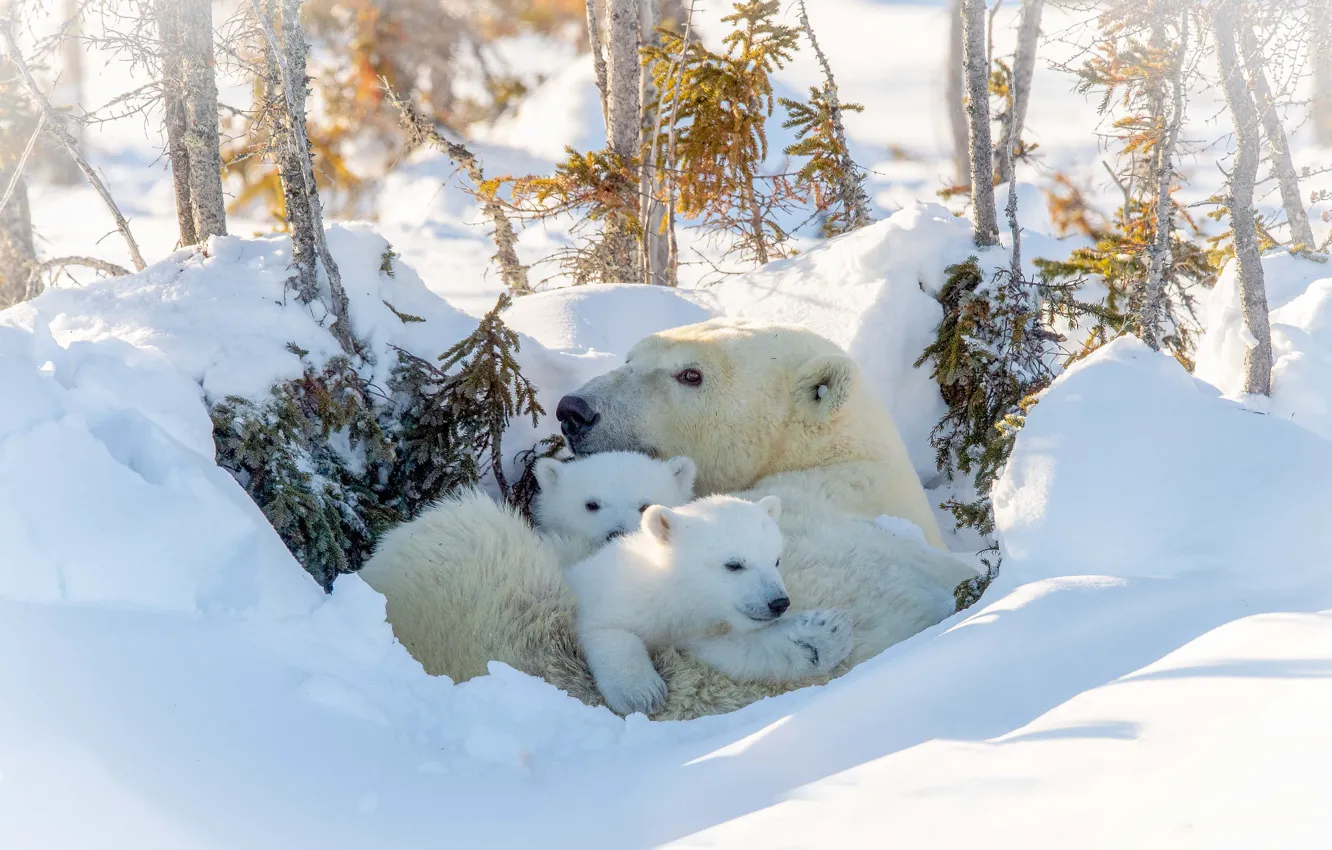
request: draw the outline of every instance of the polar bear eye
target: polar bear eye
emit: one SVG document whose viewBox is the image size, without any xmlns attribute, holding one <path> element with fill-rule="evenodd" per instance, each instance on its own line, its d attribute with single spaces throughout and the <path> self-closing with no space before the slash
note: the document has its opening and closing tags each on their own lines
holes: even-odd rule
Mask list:
<svg viewBox="0 0 1332 850">
<path fill-rule="evenodd" d="M 677 373 L 674 377 L 680 383 L 687 386 L 696 387 L 701 385 L 703 378 L 701 371 L 695 368 L 686 368 Z"/>
<path fill-rule="evenodd" d="M 646 503 L 640 505 L 639 510 L 640 514 L 646 511 L 650 505 Z"/>
<path fill-rule="evenodd" d="M 741 561 L 735 560 L 730 560 L 725 565 L 726 569 L 731 572 L 738 572 L 744 569 L 744 565 Z"/>
<path fill-rule="evenodd" d="M 600 510 L 600 503 L 594 500 L 590 500 L 585 503 L 585 507 L 588 512 L 594 513 Z"/>
</svg>

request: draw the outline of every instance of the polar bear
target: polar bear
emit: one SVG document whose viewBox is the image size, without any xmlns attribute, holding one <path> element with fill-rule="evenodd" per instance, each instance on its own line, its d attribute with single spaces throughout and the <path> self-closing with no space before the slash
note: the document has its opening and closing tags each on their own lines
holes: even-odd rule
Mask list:
<svg viewBox="0 0 1332 850">
<path fill-rule="evenodd" d="M 769 495 L 755 504 L 727 496 L 712 496 L 675 509 L 653 504 L 642 515 L 640 531 L 618 539 L 569 569 L 565 577 L 577 600 L 575 631 L 595 683 L 611 709 L 622 714 L 655 712 L 665 701 L 668 687 L 654 667 L 648 651 L 671 646 L 739 680 L 796 681 L 833 670 L 851 650 L 851 624 L 847 615 L 834 611 L 807 611 L 785 616 L 791 604 L 779 572 L 783 540 L 775 519 L 780 515 L 780 498 Z"/>
<path fill-rule="evenodd" d="M 606 452 L 565 461 L 542 457 L 536 461 L 532 470 L 540 489 L 532 500 L 531 512 L 537 527 L 546 534 L 565 538 L 587 545 L 590 552 L 614 537 L 638 530 L 643 512 L 651 505 L 678 507 L 693 500 L 696 468 L 690 457 L 680 456 L 661 461 L 637 452 Z"/>
<path fill-rule="evenodd" d="M 714 320 L 650 335 L 632 348 L 624 364 L 560 400 L 556 413 L 568 441 L 578 457 L 609 451 L 639 451 L 658 457 L 689 456 L 697 466 L 695 489 L 702 495 L 725 493 L 753 502 L 775 494 L 783 505 L 778 523 L 786 540 L 781 573 L 795 610 L 837 609 L 849 614 L 854 632 L 851 654 L 834 671 L 797 682 L 742 682 L 672 648 L 653 652 L 654 665 L 668 686 L 667 700 L 653 718 L 680 719 L 733 710 L 756 700 L 833 676 L 954 613 L 956 585 L 977 575 L 977 569 L 942 549 L 942 537 L 895 425 L 854 364 L 834 343 L 802 328 Z M 588 703 L 602 703 L 573 633 L 574 600 L 557 554 L 518 513 L 472 491 L 437 504 L 384 536 L 360 575 L 387 598 L 387 616 L 398 638 L 429 672 L 463 680 L 485 673 L 489 661 L 499 661 L 549 681 Z M 874 525 L 881 514 L 906 519 L 922 529 L 927 545 Z"/>
</svg>

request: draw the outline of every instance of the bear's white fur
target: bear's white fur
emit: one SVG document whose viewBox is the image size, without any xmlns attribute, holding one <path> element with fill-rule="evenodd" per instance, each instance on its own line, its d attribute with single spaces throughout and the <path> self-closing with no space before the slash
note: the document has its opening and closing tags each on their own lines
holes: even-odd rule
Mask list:
<svg viewBox="0 0 1332 850">
<path fill-rule="evenodd" d="M 896 427 L 848 357 L 829 341 L 802 329 L 713 321 L 652 335 L 634 347 L 623 366 L 586 384 L 576 393 L 597 415 L 595 425 L 569 441 L 578 456 L 618 450 L 641 451 L 657 457 L 690 456 L 697 465 L 696 489 L 705 495 L 726 492 L 752 502 L 776 494 L 783 504 L 779 523 L 786 541 L 781 570 L 794 610 L 837 609 L 849 614 L 854 630 L 853 650 L 834 675 L 945 618 L 955 610 L 954 588 L 977 571 L 940 548 L 940 533 Z M 601 702 L 573 633 L 574 596 L 563 581 L 559 556 L 518 513 L 471 493 L 440 503 L 385 535 L 360 575 L 387 598 L 388 616 L 396 635 L 429 672 L 462 680 L 485 673 L 488 660 L 496 660 L 546 679 L 586 702 Z M 679 719 L 727 711 L 801 684 L 826 680 L 827 673 L 794 683 L 741 682 L 672 648 L 653 652 L 654 663 L 668 687 L 667 701 L 653 717 Z M 873 522 L 880 514 L 905 518 L 919 526 L 932 546 L 879 529 Z"/>
<path fill-rule="evenodd" d="M 563 461 L 543 457 L 535 462 L 534 471 L 540 489 L 532 501 L 532 516 L 538 528 L 544 533 L 573 539 L 595 549 L 614 537 L 638 531 L 644 511 L 651 505 L 674 507 L 686 504 L 694 498 L 695 463 L 684 456 L 661 461 L 641 453 L 616 451 Z"/>
<path fill-rule="evenodd" d="M 851 624 L 848 616 L 836 611 L 809 611 L 786 615 L 791 603 L 779 572 L 783 539 L 775 519 L 780 515 L 780 498 L 769 495 L 756 504 L 726 496 L 712 496 L 676 509 L 655 505 L 644 511 L 639 532 L 618 539 L 568 570 L 565 577 L 577 600 L 576 633 L 595 683 L 611 709 L 622 714 L 655 712 L 665 701 L 668 687 L 653 665 L 648 651 L 672 646 L 740 680 L 796 681 L 833 670 L 851 651 Z"/>
</svg>

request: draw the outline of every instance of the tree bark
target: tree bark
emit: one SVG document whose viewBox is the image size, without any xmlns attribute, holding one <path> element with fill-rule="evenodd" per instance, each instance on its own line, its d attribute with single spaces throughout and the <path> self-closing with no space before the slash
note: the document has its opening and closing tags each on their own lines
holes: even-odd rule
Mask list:
<svg viewBox="0 0 1332 850">
<path fill-rule="evenodd" d="M 214 72 L 215 67 L 211 0 L 164 0 L 178 5 L 179 36 L 186 94 L 186 129 L 184 141 L 188 153 L 190 190 L 196 235 L 199 241 L 227 234 L 225 200 L 222 188 L 218 96 Z"/>
<path fill-rule="evenodd" d="M 965 37 L 963 54 L 967 89 L 967 111 L 969 137 L 970 177 L 974 224 L 974 236 L 976 244 L 981 247 L 999 244 L 993 178 L 994 173 L 990 121 L 989 96 L 989 68 L 987 60 L 985 8 L 984 0 L 963 0 L 963 12 Z"/>
<path fill-rule="evenodd" d="M 28 282 L 32 271 L 36 266 L 36 260 L 26 183 L 20 175 L 9 201 L 0 212 L 0 310 L 19 303 L 30 297 Z M 0 172 L 0 183 L 7 186 L 13 174 L 7 173 L 18 166 L 16 162 Z"/>
<path fill-rule="evenodd" d="M 608 147 L 622 157 L 631 158 L 637 153 L 640 136 L 641 106 L 639 99 L 639 64 L 638 60 L 639 30 L 638 0 L 607 0 L 608 29 L 607 38 L 608 68 L 607 125 Z"/>
<path fill-rule="evenodd" d="M 179 245 L 195 245 L 200 241 L 194 223 L 193 203 L 190 192 L 190 174 L 189 153 L 185 142 L 188 126 L 183 59 L 181 55 L 179 8 L 175 0 L 155 0 L 155 13 L 161 50 L 162 76 L 161 80 L 168 156 L 172 176 L 179 233 Z"/>
<path fill-rule="evenodd" d="M 287 146 L 293 149 L 292 157 L 299 167 L 300 183 L 291 190 L 302 193 L 309 210 L 308 228 L 318 257 L 324 268 L 329 290 L 330 301 L 329 308 L 334 317 L 330 331 L 345 354 L 356 357 L 360 352 L 353 335 L 349 313 L 349 299 L 342 285 L 339 269 L 328 248 L 323 225 L 321 206 L 317 191 L 306 128 L 303 88 L 306 77 L 306 58 L 307 48 L 299 21 L 299 12 L 302 0 L 282 0 L 283 36 L 281 45 L 268 18 L 257 0 L 250 1 L 269 49 L 279 66 L 279 76 L 290 132 Z"/>
<path fill-rule="evenodd" d="M 1184 115 L 1184 91 L 1183 74 L 1188 44 L 1189 18 L 1186 11 L 1181 17 L 1175 60 L 1169 78 L 1152 99 L 1157 120 L 1166 122 L 1165 134 L 1155 147 L 1152 165 L 1155 188 L 1155 229 L 1150 253 L 1148 275 L 1145 281 L 1139 325 L 1142 339 L 1154 351 L 1160 351 L 1161 324 L 1164 312 L 1166 278 L 1173 261 L 1171 239 L 1174 227 L 1171 191 L 1175 175 L 1175 150 Z M 1169 115 L 1165 115 L 1165 89 L 1167 84 L 1173 95 Z M 1159 40 L 1165 44 L 1164 23 L 1161 24 Z"/>
<path fill-rule="evenodd" d="M 586 9 L 589 43 L 589 49 L 593 60 L 595 77 L 601 103 L 603 118 L 609 128 L 607 77 L 607 71 L 596 6 L 596 0 L 586 0 Z"/>
<path fill-rule="evenodd" d="M 619 157 L 627 165 L 635 161 L 639 153 L 642 113 L 639 97 L 639 0 L 607 0 L 607 129 L 608 149 Z M 639 241 L 635 238 L 631 224 L 618 214 L 607 219 L 602 249 L 606 276 L 616 282 L 642 282 L 641 266 L 638 262 Z"/>
<path fill-rule="evenodd" d="M 663 205 L 657 197 L 655 190 L 662 182 L 655 155 L 645 157 L 640 167 L 640 203 L 642 211 L 642 239 L 639 247 L 642 280 L 655 285 L 668 285 L 669 279 L 666 266 L 670 262 Z M 639 149 L 656 151 L 663 104 L 661 94 L 654 89 L 650 66 L 640 63 L 640 102 L 644 111 Z M 641 0 L 641 43 L 656 45 L 661 42 L 656 29 L 660 24 L 657 0 Z"/>
<path fill-rule="evenodd" d="M 308 82 L 304 42 L 300 34 L 299 3 L 282 2 L 281 10 L 277 10 L 278 0 L 268 0 L 269 19 L 282 21 L 283 46 L 291 74 L 291 111 L 285 108 L 282 65 L 271 45 L 266 51 L 266 95 L 275 115 L 273 122 L 278 173 L 283 192 L 285 212 L 292 244 L 292 265 L 294 272 L 294 289 L 301 303 L 310 303 L 318 298 L 318 253 L 310 201 L 306 191 L 302 160 L 313 155 L 307 146 L 303 150 L 293 124 L 299 120 L 303 131 Z"/>
<path fill-rule="evenodd" d="M 949 0 L 948 11 L 948 55 L 945 74 L 945 99 L 953 150 L 954 168 L 954 181 L 960 185 L 969 184 L 970 176 L 967 117 L 965 106 L 966 99 L 963 89 L 965 72 L 963 0 Z"/>
<path fill-rule="evenodd" d="M 1298 179 L 1287 138 L 1266 75 L 1266 61 L 1251 27 L 1246 24 L 1240 27 L 1241 46 L 1244 53 L 1244 65 L 1248 70 L 1253 94 L 1260 112 L 1263 131 L 1270 154 L 1270 158 L 1290 228 L 1290 243 L 1292 248 L 1302 246 L 1306 250 L 1313 250 L 1316 246 L 1307 213 L 1301 196 Z"/>
<path fill-rule="evenodd" d="M 1014 171 L 1012 151 L 1020 142 L 1030 98 L 1030 94 L 1035 65 L 1044 0 L 1026 0 L 1022 6 L 1012 73 L 1012 101 L 1008 118 L 1004 123 L 1004 133 L 1000 146 L 1009 150 L 1010 155 L 1000 157 L 1000 183 L 1012 181 Z"/>
<path fill-rule="evenodd" d="M 1240 66 L 1235 40 L 1239 20 L 1237 0 L 1220 0 L 1212 8 L 1212 22 L 1217 48 L 1217 59 L 1227 102 L 1234 122 L 1236 141 L 1236 157 L 1230 178 L 1228 204 L 1242 297 L 1242 314 L 1249 337 L 1245 358 L 1244 392 L 1269 396 L 1273 355 L 1267 301 L 1253 205 L 1253 192 L 1259 161 L 1259 116 Z"/>
</svg>

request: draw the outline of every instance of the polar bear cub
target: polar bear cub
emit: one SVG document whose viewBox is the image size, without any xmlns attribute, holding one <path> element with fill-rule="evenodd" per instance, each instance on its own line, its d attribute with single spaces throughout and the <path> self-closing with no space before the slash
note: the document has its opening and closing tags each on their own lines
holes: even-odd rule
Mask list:
<svg viewBox="0 0 1332 850">
<path fill-rule="evenodd" d="M 711 496 L 674 509 L 655 504 L 644 511 L 638 532 L 619 538 L 566 571 L 566 580 L 577 599 L 575 630 L 595 682 L 608 706 L 618 714 L 651 713 L 664 703 L 668 689 L 649 658 L 652 649 L 674 646 L 738 680 L 794 681 L 830 671 L 851 651 L 851 619 L 840 611 L 809 611 L 787 615 L 790 601 L 778 569 L 784 540 L 776 523 L 781 507 L 778 496 L 768 496 L 755 503 L 728 496 Z"/>
<path fill-rule="evenodd" d="M 643 512 L 652 504 L 673 507 L 686 504 L 693 499 L 696 467 L 691 458 L 680 456 L 662 462 L 644 454 L 627 451 L 610 451 L 563 462 L 550 458 L 539 459 L 534 466 L 534 473 L 540 488 L 532 502 L 532 515 L 540 531 L 587 543 L 589 552 L 611 539 L 638 530 Z"/>
</svg>

